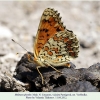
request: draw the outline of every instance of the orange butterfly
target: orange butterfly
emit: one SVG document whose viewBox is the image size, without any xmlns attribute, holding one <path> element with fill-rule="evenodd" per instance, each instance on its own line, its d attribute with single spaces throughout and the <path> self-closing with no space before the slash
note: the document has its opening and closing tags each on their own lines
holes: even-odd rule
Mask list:
<svg viewBox="0 0 100 100">
<path fill-rule="evenodd" d="M 75 34 L 71 31 L 67 30 L 61 21 L 61 17 L 59 17 L 60 14 L 56 11 L 54 9 L 49 8 L 45 9 L 42 15 L 39 26 L 36 37 L 33 50 L 34 52 L 34 59 L 32 59 L 36 62 L 37 66 L 38 67 L 36 67 L 41 76 L 42 80 L 42 85 L 44 80 L 43 77 L 38 68 L 42 67 L 46 67 L 50 66 L 51 67 L 57 71 L 59 72 L 61 71 L 59 71 L 54 67 L 61 66 L 66 66 L 66 65 L 70 60 L 75 58 L 78 57 L 79 47 L 79 42 Z M 28 58 L 30 62 L 31 60 L 30 61 L 30 56 L 28 53 Z"/>
</svg>

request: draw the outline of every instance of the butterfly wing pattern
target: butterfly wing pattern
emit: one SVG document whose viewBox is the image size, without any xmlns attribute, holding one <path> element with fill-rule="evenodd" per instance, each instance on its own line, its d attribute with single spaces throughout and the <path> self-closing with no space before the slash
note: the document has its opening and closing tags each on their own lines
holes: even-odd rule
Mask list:
<svg viewBox="0 0 100 100">
<path fill-rule="evenodd" d="M 71 60 L 78 57 L 79 49 L 79 42 L 75 34 L 71 31 L 67 30 L 61 21 L 61 18 L 59 13 L 53 9 L 49 8 L 45 9 L 42 15 L 39 26 L 36 37 L 34 45 L 34 60 L 39 66 L 44 67 L 50 66 L 55 69 L 54 67 L 60 66 L 64 66 Z M 42 75 L 39 71 L 38 68 L 40 67 L 37 67 L 37 69 L 40 74 L 42 78 L 42 82 L 43 84 L 43 79 Z"/>
</svg>

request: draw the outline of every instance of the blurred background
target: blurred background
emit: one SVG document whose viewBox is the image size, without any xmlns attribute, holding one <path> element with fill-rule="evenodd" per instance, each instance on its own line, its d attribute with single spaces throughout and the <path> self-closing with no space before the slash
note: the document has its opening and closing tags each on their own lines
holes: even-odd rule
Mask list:
<svg viewBox="0 0 100 100">
<path fill-rule="evenodd" d="M 49 7 L 59 11 L 61 18 L 62 16 L 62 21 L 66 27 L 68 29 L 73 31 L 77 36 L 80 42 L 80 48 L 79 57 L 71 62 L 75 64 L 76 66 L 76 68 L 85 68 L 89 67 L 94 64 L 98 62 L 100 62 L 100 1 L 0 1 L 0 74 L 6 72 L 4 71 L 8 71 L 13 72 L 17 63 L 26 51 L 18 45 L 11 41 L 11 39 L 13 39 L 19 43 L 30 52 L 33 52 L 33 42 L 34 38 L 36 35 L 41 16 L 44 10 L 45 9 Z M 23 54 L 16 55 L 16 53 L 21 53 Z"/>
</svg>

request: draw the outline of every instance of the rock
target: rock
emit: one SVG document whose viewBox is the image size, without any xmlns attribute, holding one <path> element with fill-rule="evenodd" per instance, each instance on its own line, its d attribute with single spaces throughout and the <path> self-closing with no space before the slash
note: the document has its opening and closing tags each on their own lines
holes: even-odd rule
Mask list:
<svg viewBox="0 0 100 100">
<path fill-rule="evenodd" d="M 50 91 L 53 92 L 59 92 L 57 91 L 62 92 L 67 92 L 65 91 L 70 92 L 98 92 L 98 89 L 89 82 L 87 81 L 78 81 L 76 82 L 71 84 L 67 84 L 63 86 L 55 88 L 52 90 Z"/>
<path fill-rule="evenodd" d="M 0 87 L 0 91 L 5 92 L 25 92 L 27 88 L 25 88 L 29 86 L 28 85 L 16 80 L 16 79 L 13 78 L 10 74 L 6 73 L 5 74 L 4 78 L 3 76 L 0 84 L 1 89 Z"/>
<path fill-rule="evenodd" d="M 57 71 L 58 70 L 63 73 L 59 73 L 55 71 L 55 70 L 49 67 L 47 68 L 39 68 L 39 69 L 42 74 L 44 78 L 44 84 L 42 84 L 42 81 L 40 75 L 36 69 L 36 65 L 37 66 L 34 62 L 29 62 L 27 58 L 27 54 L 26 53 L 18 63 L 16 67 L 15 74 L 13 77 L 18 80 L 22 81 L 24 83 L 28 83 L 29 85 L 28 91 L 27 88 L 26 89 L 27 91 L 34 92 L 46 92 L 51 91 L 56 92 L 60 91 L 58 92 L 98 92 L 100 87 L 100 63 L 95 64 L 89 67 L 90 68 L 85 68 L 75 69 L 75 65 L 71 63 L 70 62 L 71 67 L 70 68 L 64 67 L 63 66 L 57 67 Z M 29 53 L 33 58 L 33 54 L 29 52 Z M 12 91 L 13 93 L 13 90 Z"/>
</svg>

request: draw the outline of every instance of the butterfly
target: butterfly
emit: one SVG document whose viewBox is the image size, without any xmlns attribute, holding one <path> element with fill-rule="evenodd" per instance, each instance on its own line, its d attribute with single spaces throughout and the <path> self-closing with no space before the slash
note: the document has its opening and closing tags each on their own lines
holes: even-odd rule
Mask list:
<svg viewBox="0 0 100 100">
<path fill-rule="evenodd" d="M 75 34 L 71 31 L 67 29 L 66 28 L 61 21 L 60 13 L 57 11 L 51 8 L 46 8 L 48 9 L 45 9 L 42 15 L 38 29 L 36 37 L 33 48 L 34 57 L 33 60 L 37 65 L 36 69 L 37 69 L 42 79 L 42 85 L 44 80 L 42 75 L 39 70 L 39 68 L 44 67 L 51 67 L 57 71 L 57 72 L 61 72 L 54 67 L 63 66 L 67 66 L 68 62 L 73 59 L 78 57 L 79 49 L 79 42 Z M 29 61 L 31 61 L 30 56 L 28 53 L 28 57 Z"/>
</svg>

